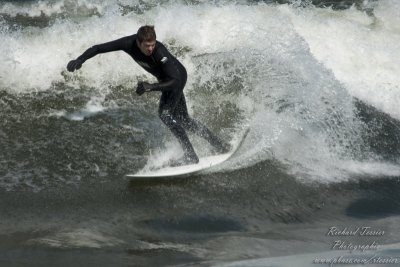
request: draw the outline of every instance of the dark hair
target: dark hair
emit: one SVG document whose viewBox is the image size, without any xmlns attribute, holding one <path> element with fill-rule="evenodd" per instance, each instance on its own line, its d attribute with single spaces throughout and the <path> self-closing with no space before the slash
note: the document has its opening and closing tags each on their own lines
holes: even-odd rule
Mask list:
<svg viewBox="0 0 400 267">
<path fill-rule="evenodd" d="M 149 42 L 157 40 L 156 39 L 156 34 L 154 28 L 155 27 L 150 25 L 146 25 L 140 27 L 137 32 L 137 36 L 139 43 L 143 43 L 141 42 L 145 41 Z"/>
</svg>

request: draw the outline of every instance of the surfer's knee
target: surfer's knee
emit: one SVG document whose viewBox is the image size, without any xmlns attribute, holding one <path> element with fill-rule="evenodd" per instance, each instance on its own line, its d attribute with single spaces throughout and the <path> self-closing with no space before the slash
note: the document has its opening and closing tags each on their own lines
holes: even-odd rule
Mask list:
<svg viewBox="0 0 400 267">
<path fill-rule="evenodd" d="M 159 113 L 159 117 L 163 123 L 169 126 L 177 123 L 178 122 L 174 119 L 169 110 L 165 109 L 166 110 L 161 110 Z"/>
</svg>

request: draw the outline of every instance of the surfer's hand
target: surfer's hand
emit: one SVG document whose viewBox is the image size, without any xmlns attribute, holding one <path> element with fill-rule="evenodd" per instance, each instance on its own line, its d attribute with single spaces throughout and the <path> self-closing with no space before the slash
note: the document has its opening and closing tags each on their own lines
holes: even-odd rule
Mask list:
<svg viewBox="0 0 400 267">
<path fill-rule="evenodd" d="M 72 60 L 68 63 L 67 68 L 68 71 L 70 72 L 74 72 L 76 70 L 80 69 L 83 63 L 82 60 L 78 59 L 74 60 Z"/>
<path fill-rule="evenodd" d="M 136 92 L 138 95 L 142 95 L 144 92 L 148 92 L 151 91 L 152 87 L 152 85 L 146 82 L 139 82 L 137 86 Z"/>
</svg>

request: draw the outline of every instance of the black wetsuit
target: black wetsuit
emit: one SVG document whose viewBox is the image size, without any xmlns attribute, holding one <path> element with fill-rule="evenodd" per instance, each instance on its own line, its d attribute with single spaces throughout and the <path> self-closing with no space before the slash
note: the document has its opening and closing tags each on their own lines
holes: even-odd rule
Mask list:
<svg viewBox="0 0 400 267">
<path fill-rule="evenodd" d="M 216 148 L 217 152 L 227 152 L 229 145 L 225 144 L 206 127 L 197 121 L 189 117 L 183 91 L 187 78 L 187 73 L 185 67 L 173 56 L 168 51 L 163 44 L 157 41 L 153 52 L 151 56 L 147 56 L 142 53 L 137 45 L 136 39 L 136 35 L 131 35 L 107 43 L 96 45 L 86 50 L 78 59 L 83 62 L 101 53 L 122 50 L 128 54 L 142 67 L 147 71 L 156 77 L 159 83 L 152 85 L 152 91 L 162 91 L 159 107 L 159 114 L 160 118 L 169 128 L 179 141 L 184 150 L 185 158 L 188 162 L 198 162 L 198 158 L 194 150 L 184 129 L 192 131 L 206 139 Z"/>
</svg>

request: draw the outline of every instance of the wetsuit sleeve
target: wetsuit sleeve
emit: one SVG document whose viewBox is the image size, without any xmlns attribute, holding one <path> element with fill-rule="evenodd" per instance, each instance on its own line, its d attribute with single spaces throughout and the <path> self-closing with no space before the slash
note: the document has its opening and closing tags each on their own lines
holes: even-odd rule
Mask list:
<svg viewBox="0 0 400 267">
<path fill-rule="evenodd" d="M 99 54 L 104 53 L 122 50 L 127 52 L 131 44 L 132 40 L 129 36 L 128 36 L 113 41 L 101 44 L 95 45 L 86 50 L 83 54 L 78 57 L 78 59 L 83 61 L 84 62 L 89 59 Z"/>
<path fill-rule="evenodd" d="M 163 92 L 172 90 L 177 89 L 181 86 L 183 77 L 182 78 L 183 73 L 178 70 L 178 68 L 174 62 L 176 60 L 168 51 L 163 45 L 161 45 L 157 50 L 154 55 L 154 59 L 160 64 L 163 74 L 165 78 L 162 82 L 158 83 L 152 85 L 151 91 L 159 91 Z"/>
</svg>

